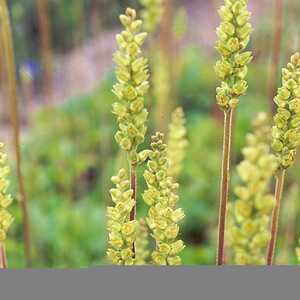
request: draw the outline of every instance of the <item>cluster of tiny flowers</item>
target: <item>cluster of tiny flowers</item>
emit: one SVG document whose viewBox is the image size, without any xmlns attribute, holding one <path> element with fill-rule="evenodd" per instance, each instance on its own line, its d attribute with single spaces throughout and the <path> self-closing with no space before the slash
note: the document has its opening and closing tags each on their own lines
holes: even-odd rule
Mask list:
<svg viewBox="0 0 300 300">
<path fill-rule="evenodd" d="M 137 148 L 144 140 L 146 129 L 145 123 L 147 119 L 148 113 L 144 106 L 144 97 L 149 88 L 149 80 L 148 62 L 146 58 L 142 57 L 141 52 L 141 48 L 147 35 L 145 32 L 140 32 L 143 24 L 141 20 L 136 19 L 136 11 L 128 8 L 125 15 L 120 16 L 121 23 L 126 29 L 116 36 L 119 49 L 114 55 L 114 60 L 116 64 L 116 74 L 118 83 L 113 86 L 113 91 L 120 101 L 113 104 L 113 113 L 117 116 L 118 126 L 118 130 L 115 137 L 121 148 L 129 153 L 130 159 L 133 164 L 138 162 Z"/>
<path fill-rule="evenodd" d="M 4 154 L 3 149 L 3 144 L 0 144 L 0 242 L 1 242 L 5 241 L 7 234 L 7 232 L 9 228 L 13 221 L 13 216 L 9 213 L 7 209 L 12 202 L 12 198 L 8 193 L 7 195 L 7 190 L 9 183 L 8 179 L 7 181 L 7 176 L 9 172 L 9 168 L 7 165 L 6 158 L 6 154 Z"/>
<path fill-rule="evenodd" d="M 140 0 L 141 3 L 144 8 L 142 11 L 141 15 L 143 19 L 144 23 L 145 30 L 150 33 L 154 32 L 158 26 L 160 22 L 162 15 L 162 1 L 164 0 Z"/>
<path fill-rule="evenodd" d="M 121 169 L 117 176 L 112 177 L 112 181 L 116 186 L 110 192 L 112 200 L 115 204 L 113 207 L 107 207 L 107 213 L 108 221 L 107 228 L 109 232 L 109 241 L 110 247 L 107 252 L 108 257 L 114 264 L 121 265 L 134 265 L 134 260 L 133 245 L 136 239 L 137 221 L 130 221 L 130 213 L 134 205 L 134 201 L 132 197 L 133 192 L 130 188 L 130 184 L 125 170 Z"/>
<path fill-rule="evenodd" d="M 148 231 L 146 223 L 142 218 L 138 223 L 137 231 L 137 235 L 135 244 L 136 248 L 136 252 L 135 265 L 146 265 L 150 252 L 148 249 L 149 244 L 148 237 Z"/>
<path fill-rule="evenodd" d="M 215 70 L 217 75 L 222 81 L 221 86 L 217 88 L 217 104 L 225 111 L 226 111 L 237 106 L 239 101 L 239 97 L 245 93 L 248 87 L 247 83 L 245 80 L 248 70 L 247 66 L 252 59 L 252 53 L 248 51 L 244 51 L 249 42 L 252 27 L 249 21 L 250 17 L 250 13 L 247 9 L 248 0 L 225 0 L 225 5 L 220 8 L 218 12 L 221 18 L 221 23 L 217 30 L 218 40 L 216 46 L 217 50 L 221 56 L 221 59 L 216 63 Z"/>
<path fill-rule="evenodd" d="M 167 146 L 163 142 L 163 134 L 158 133 L 152 137 L 150 158 L 147 164 L 147 168 L 144 173 L 144 177 L 146 181 L 148 189 L 144 192 L 143 197 L 146 204 L 150 207 L 146 221 L 151 231 L 156 243 L 156 249 L 153 251 L 152 256 L 153 263 L 157 265 L 177 265 L 181 264 L 181 260 L 178 255 L 184 248 L 184 244 L 182 240 L 177 240 L 179 229 L 178 222 L 184 218 L 184 211 L 180 208 L 175 208 L 178 201 L 178 196 L 176 193 L 178 188 L 178 184 L 174 182 L 173 178 L 168 175 L 168 169 Z"/>
<path fill-rule="evenodd" d="M 272 147 L 279 161 L 281 168 L 287 168 L 293 164 L 295 159 L 297 146 L 300 144 L 300 54 L 296 53 L 291 58 L 291 60 L 287 67 L 282 70 L 282 87 L 278 89 L 277 95 L 275 96 L 274 100 L 277 106 L 277 112 L 274 118 L 274 124 L 272 132 L 273 141 L 272 143 Z"/>
<path fill-rule="evenodd" d="M 266 141 L 266 137 L 270 136 L 271 129 L 268 125 L 268 120 L 266 114 L 260 113 L 253 123 L 254 130 L 254 134 L 248 134 L 246 140 L 246 146 L 242 151 L 244 159 L 237 168 L 242 184 L 235 189 L 235 193 L 238 198 L 229 208 L 228 222 L 227 225 L 228 240 L 232 248 L 234 264 L 245 265 L 260 265 L 265 264 L 265 259 L 266 247 L 270 238 L 269 226 L 271 213 L 275 203 L 273 195 L 268 193 L 269 183 L 277 168 L 277 162 L 276 158 L 272 153 L 268 141 Z"/>
<path fill-rule="evenodd" d="M 184 115 L 184 113 L 181 107 L 179 107 L 173 112 L 170 125 L 169 124 L 168 147 L 169 169 L 168 175 L 174 178 L 178 177 L 182 169 L 182 165 L 185 154 L 186 147 L 188 146 L 188 142 L 186 138 L 187 131 L 185 125 L 186 121 Z"/>
</svg>

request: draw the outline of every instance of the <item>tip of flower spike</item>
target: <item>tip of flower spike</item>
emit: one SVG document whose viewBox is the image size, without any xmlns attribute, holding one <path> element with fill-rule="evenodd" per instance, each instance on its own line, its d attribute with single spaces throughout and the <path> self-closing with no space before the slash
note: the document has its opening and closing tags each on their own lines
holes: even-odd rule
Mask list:
<svg viewBox="0 0 300 300">
<path fill-rule="evenodd" d="M 153 141 L 157 142 L 161 140 L 163 140 L 164 136 L 164 134 L 160 132 L 158 132 L 154 134 L 151 138 Z"/>
<path fill-rule="evenodd" d="M 135 10 L 131 8 L 127 8 L 126 11 L 126 16 L 127 16 L 133 20 L 137 19 L 136 18 L 136 12 Z"/>
<path fill-rule="evenodd" d="M 291 63 L 294 65 L 299 65 L 300 63 L 300 53 L 298 52 L 297 52 L 293 55 L 292 55 L 291 59 Z"/>
</svg>

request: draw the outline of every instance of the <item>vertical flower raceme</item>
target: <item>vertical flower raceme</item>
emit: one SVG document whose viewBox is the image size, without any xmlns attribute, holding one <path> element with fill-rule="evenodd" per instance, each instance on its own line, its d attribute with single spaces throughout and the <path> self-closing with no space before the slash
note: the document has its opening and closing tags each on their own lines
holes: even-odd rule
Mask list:
<svg viewBox="0 0 300 300">
<path fill-rule="evenodd" d="M 216 44 L 216 48 L 221 57 L 217 62 L 215 68 L 216 73 L 221 81 L 221 86 L 217 88 L 216 93 L 217 104 L 224 112 L 224 126 L 223 145 L 222 168 L 220 190 L 219 220 L 218 229 L 217 257 L 216 261 L 217 265 L 223 265 L 225 262 L 224 258 L 225 240 L 225 234 L 227 205 L 229 198 L 230 171 L 233 118 L 234 111 L 239 102 L 239 97 L 245 93 L 248 86 L 245 78 L 248 71 L 248 65 L 252 59 L 252 52 L 245 51 L 250 39 L 250 34 L 252 30 L 252 26 L 249 22 L 250 16 L 250 12 L 247 10 L 248 0 L 225 0 L 225 5 L 219 9 L 219 14 L 221 18 L 221 23 L 217 30 L 218 40 Z"/>
<path fill-rule="evenodd" d="M 272 131 L 272 136 L 273 140 L 272 144 L 272 148 L 279 162 L 279 166 L 276 176 L 276 183 L 275 192 L 276 204 L 273 212 L 271 230 L 271 238 L 268 249 L 267 256 L 267 261 L 268 265 L 273 264 L 278 228 L 278 223 L 281 201 L 285 178 L 286 171 L 294 162 L 296 154 L 296 150 L 300 143 L 300 54 L 296 53 L 292 57 L 286 68 L 282 69 L 282 87 L 278 89 L 277 95 L 275 96 L 274 100 L 277 106 L 277 112 L 274 118 L 274 125 Z"/>
<path fill-rule="evenodd" d="M 120 15 L 120 20 L 125 29 L 122 33 L 117 35 L 116 38 L 119 48 L 114 57 L 116 64 L 116 75 L 118 82 L 113 86 L 113 91 L 120 101 L 113 103 L 113 113 L 117 116 L 118 128 L 115 138 L 121 148 L 127 152 L 130 168 L 130 185 L 133 195 L 134 205 L 130 214 L 130 221 L 136 220 L 136 202 L 137 188 L 136 171 L 137 165 L 143 162 L 147 157 L 147 150 L 138 153 L 138 147 L 144 140 L 146 129 L 145 123 L 147 119 L 148 113 L 144 106 L 144 97 L 149 88 L 149 80 L 148 61 L 141 54 L 141 48 L 147 35 L 145 32 L 140 32 L 143 24 L 141 20 L 137 19 L 135 10 L 128 8 L 125 15 Z M 135 246 L 133 243 L 133 256 L 135 256 Z"/>
<path fill-rule="evenodd" d="M 141 48 L 147 35 L 145 32 L 140 32 L 143 21 L 136 19 L 136 11 L 128 8 L 125 15 L 120 16 L 121 22 L 126 29 L 116 36 L 119 49 L 114 55 L 114 59 L 116 63 L 116 74 L 118 83 L 113 86 L 113 91 L 120 101 L 113 103 L 113 113 L 117 116 L 118 126 L 118 130 L 115 137 L 121 148 L 129 153 L 131 163 L 138 163 L 137 147 L 143 142 L 146 131 L 145 121 L 146 122 L 148 113 L 144 106 L 144 97 L 149 88 L 149 76 L 147 59 L 141 56 Z"/>
<path fill-rule="evenodd" d="M 274 196 L 268 193 L 270 181 L 274 174 L 277 168 L 277 162 L 275 156 L 271 153 L 270 142 L 266 138 L 270 137 L 271 128 L 268 124 L 268 119 L 266 113 L 260 113 L 253 123 L 254 134 L 247 134 L 246 145 L 242 152 L 244 159 L 237 167 L 238 173 L 242 183 L 235 188 L 236 201 L 230 205 L 229 210 L 227 229 L 227 234 L 228 240 L 232 248 L 233 259 L 235 264 L 244 265 L 260 265 L 265 264 L 265 254 L 270 236 L 269 228 L 271 213 L 275 203 Z"/>
<path fill-rule="evenodd" d="M 173 112 L 171 122 L 169 126 L 168 145 L 169 171 L 168 175 L 176 179 L 178 177 L 181 171 L 182 167 L 183 160 L 185 156 L 185 151 L 188 144 L 186 137 L 187 129 L 186 131 L 184 113 L 181 107 L 179 107 Z"/>
<path fill-rule="evenodd" d="M 273 138 L 272 147 L 280 163 L 280 167 L 285 169 L 292 165 L 295 159 L 296 151 L 297 146 L 300 144 L 300 54 L 298 53 L 292 56 L 290 63 L 282 71 L 282 87 L 278 89 L 278 92 L 274 100 L 277 106 L 277 112 L 274 118 L 274 125 L 272 134 Z"/>
<path fill-rule="evenodd" d="M 215 68 L 216 73 L 222 82 L 220 87 L 217 88 L 217 103 L 225 111 L 237 106 L 239 101 L 239 97 L 245 93 L 247 89 L 247 83 L 245 79 L 248 69 L 247 65 L 249 64 L 252 59 L 252 53 L 245 50 L 249 42 L 252 27 L 249 21 L 250 17 L 250 13 L 247 9 L 248 0 L 226 0 L 224 5 L 219 10 L 219 14 L 221 18 L 221 24 L 217 30 L 218 40 L 216 46 L 217 50 L 221 56 L 221 59 L 217 61 Z"/>
<path fill-rule="evenodd" d="M 148 189 L 144 192 L 143 197 L 145 202 L 149 207 L 148 215 L 146 220 L 154 238 L 156 243 L 156 248 L 152 255 L 153 263 L 157 265 L 176 265 L 181 264 L 181 260 L 178 254 L 184 249 L 184 244 L 182 240 L 177 240 L 179 229 L 178 222 L 184 218 L 184 211 L 180 208 L 176 208 L 178 197 L 177 193 L 178 185 L 172 178 L 168 176 L 168 169 L 167 146 L 163 142 L 163 134 L 158 133 L 152 137 L 150 158 L 147 164 L 147 168 L 144 174 Z"/>
<path fill-rule="evenodd" d="M 110 191 L 111 197 L 115 205 L 112 207 L 108 207 L 107 211 L 108 223 L 107 227 L 109 232 L 109 242 L 110 246 L 107 252 L 108 257 L 112 263 L 119 265 L 134 265 L 134 260 L 133 245 L 136 238 L 136 233 L 137 221 L 133 220 L 130 220 L 130 213 L 135 204 L 133 197 L 133 192 L 130 188 L 130 182 L 124 169 L 121 169 L 117 176 L 112 177 L 112 182 L 117 186 Z"/>
<path fill-rule="evenodd" d="M 3 151 L 3 144 L 0 144 L 0 268 L 6 268 L 7 266 L 4 245 L 6 238 L 8 229 L 13 221 L 13 217 L 12 216 L 7 209 L 12 202 L 12 197 L 7 193 L 7 189 L 10 182 L 6 179 L 9 172 L 9 168 L 6 162 L 6 155 Z"/>
<path fill-rule="evenodd" d="M 150 33 L 154 32 L 157 28 L 160 23 L 160 22 L 162 15 L 162 5 L 163 0 L 140 0 L 140 2 L 144 8 L 143 9 L 141 15 L 144 22 L 144 26 L 146 31 Z"/>
</svg>

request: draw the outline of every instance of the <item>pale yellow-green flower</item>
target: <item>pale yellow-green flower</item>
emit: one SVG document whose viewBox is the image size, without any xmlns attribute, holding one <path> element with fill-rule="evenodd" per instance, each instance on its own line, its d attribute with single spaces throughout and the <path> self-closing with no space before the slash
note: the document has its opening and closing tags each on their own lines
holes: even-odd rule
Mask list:
<svg viewBox="0 0 300 300">
<path fill-rule="evenodd" d="M 115 136 L 116 140 L 122 149 L 128 152 L 130 161 L 133 166 L 139 163 L 138 147 L 144 140 L 146 129 L 145 123 L 147 119 L 148 113 L 144 106 L 144 98 L 149 88 L 149 81 L 148 60 L 141 55 L 141 47 L 145 40 L 147 33 L 141 31 L 143 24 L 141 20 L 137 19 L 135 10 L 128 8 L 125 15 L 120 15 L 120 20 L 125 29 L 122 33 L 116 36 L 119 49 L 114 55 L 114 60 L 116 64 L 116 75 L 118 83 L 113 86 L 113 91 L 120 101 L 113 103 L 113 113 L 117 116 L 118 126 L 118 130 Z"/>
<path fill-rule="evenodd" d="M 13 217 L 12 216 L 8 210 L 8 208 L 12 202 L 12 197 L 8 194 L 7 189 L 9 185 L 9 181 L 8 181 L 7 177 L 9 173 L 9 168 L 7 164 L 6 158 L 6 154 L 3 151 L 3 144 L 0 144 L 0 243 L 5 241 L 7 236 L 7 232 L 9 228 L 13 221 Z"/>
<path fill-rule="evenodd" d="M 278 159 L 280 164 L 280 168 L 285 169 L 292 165 L 295 159 L 297 146 L 300 144 L 300 54 L 296 53 L 291 57 L 291 61 L 288 63 L 287 68 L 282 69 L 282 87 L 278 89 L 277 95 L 275 96 L 274 100 L 277 106 L 277 112 L 274 118 L 274 124 L 272 132 L 273 141 L 272 144 L 272 148 Z"/>
<path fill-rule="evenodd" d="M 150 33 L 154 32 L 157 28 L 160 23 L 162 16 L 163 6 L 162 8 L 163 2 L 163 0 L 140 0 L 141 5 L 142 3 L 143 9 L 141 15 L 144 22 L 144 26 L 146 31 Z"/>
<path fill-rule="evenodd" d="M 156 248 L 152 255 L 153 263 L 157 265 L 177 265 L 181 264 L 181 260 L 178 254 L 184 249 L 184 244 L 182 240 L 178 240 L 179 227 L 178 223 L 184 218 L 184 213 L 182 209 L 176 207 L 179 198 L 177 194 L 178 184 L 174 182 L 173 178 L 168 175 L 168 170 L 169 164 L 167 156 L 167 147 L 163 142 L 163 134 L 158 133 L 152 137 L 150 158 L 147 164 L 147 168 L 143 174 L 147 184 L 147 190 L 144 192 L 143 197 L 145 202 L 149 207 L 147 218 L 146 220 L 149 227 L 155 240 Z"/>
<path fill-rule="evenodd" d="M 142 218 L 138 223 L 137 231 L 136 244 L 135 242 L 136 248 L 135 266 L 136 265 L 147 265 L 150 252 L 148 249 L 149 248 L 148 233 L 148 229 L 146 224 L 144 220 Z"/>
<path fill-rule="evenodd" d="M 225 0 L 225 4 L 218 11 L 221 19 L 221 23 L 217 30 L 218 40 L 215 47 L 221 56 L 221 59 L 217 61 L 215 68 L 216 73 L 221 81 L 221 86 L 217 88 L 217 104 L 225 111 L 236 108 L 239 102 L 239 97 L 245 93 L 248 87 L 248 85 L 245 79 L 248 71 L 248 65 L 252 59 L 252 53 L 245 50 L 249 42 L 252 27 L 249 21 L 250 17 L 250 13 L 247 8 L 248 0 Z"/>
<path fill-rule="evenodd" d="M 169 126 L 168 143 L 167 142 L 168 148 L 169 170 L 168 172 L 169 176 L 176 178 L 179 176 L 182 169 L 183 162 L 185 155 L 186 147 L 188 146 L 188 142 L 186 137 L 187 131 L 185 125 L 186 121 L 184 115 L 184 113 L 181 107 L 178 107 L 172 114 L 171 122 Z"/>
<path fill-rule="evenodd" d="M 136 239 L 137 220 L 130 221 L 130 214 L 135 203 L 132 197 L 134 192 L 130 188 L 130 183 L 125 170 L 121 169 L 117 176 L 112 177 L 112 181 L 116 187 L 110 190 L 111 198 L 115 205 L 107 208 L 107 213 L 108 221 L 107 228 L 109 232 L 109 244 L 110 246 L 107 252 L 107 255 L 111 262 L 118 265 L 134 265 L 134 259 L 133 246 Z"/>
<path fill-rule="evenodd" d="M 241 265 L 260 265 L 265 264 L 266 248 L 270 238 L 270 223 L 271 213 L 275 203 L 273 195 L 268 192 L 270 181 L 274 174 L 278 166 L 276 158 L 271 152 L 268 139 L 272 130 L 268 124 L 268 119 L 266 113 L 260 113 L 255 120 L 253 124 L 254 134 L 247 134 L 246 145 L 242 152 L 244 159 L 238 166 L 237 169 L 241 182 L 241 184 L 235 188 L 236 201 L 229 206 L 229 210 L 227 226 L 227 236 L 233 258 L 233 263 Z"/>
</svg>

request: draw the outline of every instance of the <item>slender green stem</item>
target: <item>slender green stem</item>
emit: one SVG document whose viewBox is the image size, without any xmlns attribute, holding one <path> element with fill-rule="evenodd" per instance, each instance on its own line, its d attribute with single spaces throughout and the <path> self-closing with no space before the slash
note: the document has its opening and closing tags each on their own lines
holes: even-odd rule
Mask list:
<svg viewBox="0 0 300 300">
<path fill-rule="evenodd" d="M 8 267 L 6 253 L 5 248 L 3 243 L 0 243 L 0 269 L 6 269 Z"/>
<path fill-rule="evenodd" d="M 15 151 L 16 163 L 16 169 L 19 189 L 20 197 L 20 203 L 23 216 L 24 247 L 26 262 L 27 267 L 31 266 L 31 253 L 30 232 L 29 217 L 27 205 L 27 199 L 23 179 L 21 167 L 21 160 L 20 143 L 19 139 L 20 131 L 18 111 L 17 91 L 16 80 L 16 71 L 14 57 L 14 53 L 11 29 L 10 24 L 6 0 L 0 0 L 0 17 L 1 37 L 5 63 L 6 61 L 7 77 L 7 94 L 10 110 L 10 120 L 13 131 L 13 142 Z"/>
<path fill-rule="evenodd" d="M 132 221 L 136 220 L 136 216 L 137 200 L 137 186 L 136 169 L 136 165 L 131 164 L 130 169 L 130 178 L 131 188 L 133 192 L 133 196 L 132 196 L 135 202 L 135 204 L 130 214 L 130 221 Z M 135 250 L 135 244 L 133 244 L 133 251 L 135 257 L 136 248 Z"/>
<path fill-rule="evenodd" d="M 273 210 L 272 218 L 271 223 L 271 238 L 268 246 L 267 257 L 267 265 L 271 265 L 273 264 L 276 245 L 277 236 L 278 232 L 278 226 L 280 210 L 282 194 L 284 185 L 286 171 L 287 170 L 283 169 L 278 172 L 276 179 L 275 196 L 275 206 Z"/>
<path fill-rule="evenodd" d="M 224 112 L 224 124 L 223 147 L 222 170 L 220 189 L 220 205 L 219 212 L 218 235 L 217 258 L 216 265 L 222 265 L 225 263 L 224 258 L 225 233 L 226 218 L 227 206 L 229 195 L 230 173 L 230 163 L 231 151 L 232 135 L 233 113 L 234 112 L 231 108 L 230 110 Z"/>
</svg>

